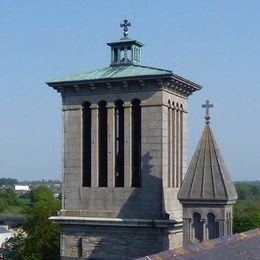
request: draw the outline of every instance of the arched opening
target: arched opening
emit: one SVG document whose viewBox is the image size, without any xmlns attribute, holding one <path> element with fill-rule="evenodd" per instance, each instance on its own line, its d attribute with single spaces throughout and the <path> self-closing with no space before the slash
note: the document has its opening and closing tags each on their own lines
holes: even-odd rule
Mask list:
<svg viewBox="0 0 260 260">
<path fill-rule="evenodd" d="M 83 170 L 82 175 L 82 185 L 85 187 L 90 187 L 91 185 L 91 110 L 90 106 L 91 106 L 90 102 L 84 102 L 82 106 L 83 108 L 82 115 L 82 119 L 83 125 L 82 123 L 83 137 L 83 141 L 82 146 L 83 144 L 82 150 L 83 154 L 82 159 L 82 166 Z"/>
<path fill-rule="evenodd" d="M 172 105 L 172 167 L 171 165 L 172 169 L 172 187 L 176 187 L 176 115 L 175 104 L 173 100 Z"/>
<path fill-rule="evenodd" d="M 168 187 L 171 187 L 172 183 L 171 184 L 172 172 L 172 139 L 172 113 L 171 102 L 172 101 L 168 100 Z"/>
<path fill-rule="evenodd" d="M 176 115 L 176 187 L 179 187 L 180 173 L 180 116 L 179 105 L 177 102 L 176 107 L 176 111 L 175 109 Z"/>
<path fill-rule="evenodd" d="M 201 221 L 201 215 L 199 213 L 195 212 L 193 215 L 193 224 L 194 234 L 194 238 L 201 242 L 203 239 L 203 223 Z"/>
<path fill-rule="evenodd" d="M 138 99 L 134 99 L 132 102 L 132 187 L 141 187 L 141 108 L 140 104 L 142 102 Z"/>
<path fill-rule="evenodd" d="M 119 49 L 115 48 L 113 50 L 113 60 L 114 62 L 118 62 L 118 50 Z"/>
<path fill-rule="evenodd" d="M 118 187 L 123 187 L 124 185 L 124 109 L 123 104 L 124 104 L 122 100 L 117 100 L 115 103 L 115 154 L 115 186 Z"/>
<path fill-rule="evenodd" d="M 208 233 L 208 239 L 213 239 L 219 237 L 219 224 L 215 219 L 215 215 L 212 213 L 208 213 L 207 216 Z"/>
<path fill-rule="evenodd" d="M 107 103 L 104 101 L 100 101 L 99 104 L 99 122 L 98 126 L 99 126 L 98 136 L 99 144 L 99 148 L 98 152 L 99 154 L 98 158 L 99 166 L 99 186 L 102 187 L 107 187 L 107 106 L 106 108 Z"/>
</svg>

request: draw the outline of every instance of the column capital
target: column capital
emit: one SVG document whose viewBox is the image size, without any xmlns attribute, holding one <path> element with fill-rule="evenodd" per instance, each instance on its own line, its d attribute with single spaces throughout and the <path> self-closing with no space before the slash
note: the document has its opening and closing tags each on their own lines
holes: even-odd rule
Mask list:
<svg viewBox="0 0 260 260">
<path fill-rule="evenodd" d="M 115 104 L 113 103 L 108 103 L 106 106 L 106 108 L 111 109 L 111 108 L 115 108 Z"/>
<path fill-rule="evenodd" d="M 124 102 L 123 106 L 124 108 L 128 108 L 132 107 L 132 103 L 130 102 Z"/>
<path fill-rule="evenodd" d="M 100 107 L 96 104 L 91 104 L 90 108 L 93 109 L 98 109 Z"/>
</svg>

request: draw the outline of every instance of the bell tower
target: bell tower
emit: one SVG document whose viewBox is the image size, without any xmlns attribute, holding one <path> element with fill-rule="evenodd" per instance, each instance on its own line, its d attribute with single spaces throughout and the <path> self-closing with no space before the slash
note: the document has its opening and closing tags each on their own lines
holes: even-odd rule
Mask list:
<svg viewBox="0 0 260 260">
<path fill-rule="evenodd" d="M 187 127 L 188 97 L 202 87 L 175 74 L 170 70 L 149 67 L 141 65 L 141 48 L 143 44 L 128 37 L 129 22 L 125 20 L 121 25 L 124 35 L 119 41 L 108 43 L 111 48 L 111 64 L 107 67 L 76 75 L 49 81 L 48 85 L 59 92 L 62 98 L 63 128 L 63 200 L 61 214 L 50 219 L 61 225 L 61 255 L 62 259 L 73 258 L 123 259 L 143 256 L 182 245 L 182 208 L 177 196 L 186 169 L 187 153 Z"/>
</svg>

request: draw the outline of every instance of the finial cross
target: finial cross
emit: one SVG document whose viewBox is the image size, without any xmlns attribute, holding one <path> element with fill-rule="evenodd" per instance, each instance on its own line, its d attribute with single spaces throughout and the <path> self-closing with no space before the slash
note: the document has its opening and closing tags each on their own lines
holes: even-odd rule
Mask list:
<svg viewBox="0 0 260 260">
<path fill-rule="evenodd" d="M 128 34 L 128 26 L 131 26 L 131 24 L 128 20 L 124 20 L 123 23 L 120 24 L 120 27 L 123 28 L 123 33 L 125 38 Z"/>
<path fill-rule="evenodd" d="M 206 108 L 206 113 L 205 118 L 206 120 L 206 124 L 208 124 L 211 122 L 209 121 L 211 117 L 210 118 L 209 112 L 209 108 L 213 108 L 214 107 L 212 103 L 211 105 L 209 100 L 206 100 L 206 103 L 202 105 L 202 108 Z"/>
</svg>

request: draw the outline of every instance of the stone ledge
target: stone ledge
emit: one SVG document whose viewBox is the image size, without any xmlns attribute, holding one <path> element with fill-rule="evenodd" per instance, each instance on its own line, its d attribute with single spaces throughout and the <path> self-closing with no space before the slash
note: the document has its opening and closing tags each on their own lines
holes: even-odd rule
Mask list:
<svg viewBox="0 0 260 260">
<path fill-rule="evenodd" d="M 166 220 L 138 219 L 131 219 L 109 218 L 99 218 L 81 217 L 59 216 L 53 216 L 48 219 L 55 223 L 62 224 L 82 225 L 107 226 L 111 226 L 144 227 L 149 227 L 166 228 L 173 227 L 178 228 L 182 228 L 182 222 L 178 222 L 174 220 Z"/>
</svg>

